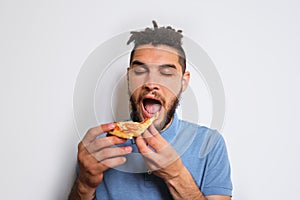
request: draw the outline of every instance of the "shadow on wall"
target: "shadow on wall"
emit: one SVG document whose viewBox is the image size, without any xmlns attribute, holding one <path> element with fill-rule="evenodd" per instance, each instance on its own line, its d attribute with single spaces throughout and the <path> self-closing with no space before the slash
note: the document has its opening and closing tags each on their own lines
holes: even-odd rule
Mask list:
<svg viewBox="0 0 300 200">
<path fill-rule="evenodd" d="M 115 87 L 113 93 L 111 105 L 113 117 L 114 121 L 122 121 L 129 118 L 131 108 L 130 107 L 128 89 L 126 76 L 122 76 L 119 80 L 119 81 Z"/>
</svg>

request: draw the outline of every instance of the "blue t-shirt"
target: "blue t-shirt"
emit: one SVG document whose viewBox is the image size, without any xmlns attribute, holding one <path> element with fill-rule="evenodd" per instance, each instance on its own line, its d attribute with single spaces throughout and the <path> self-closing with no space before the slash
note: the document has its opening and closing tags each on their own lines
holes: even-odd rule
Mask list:
<svg viewBox="0 0 300 200">
<path fill-rule="evenodd" d="M 204 195 L 232 195 L 232 185 L 230 175 L 230 166 L 224 139 L 218 132 L 209 128 L 181 120 L 175 114 L 172 124 L 164 131 L 160 133 L 173 147 L 177 152 L 181 158 L 184 165 L 189 171 L 198 187 Z M 97 187 L 96 194 L 97 199 L 135 200 L 146 199 L 148 200 L 173 199 L 164 181 L 155 175 L 147 173 L 147 166 L 145 166 L 142 156 L 138 152 L 137 148 L 133 140 L 129 140 L 123 145 L 131 145 L 133 148 L 133 152 L 127 156 L 127 160 L 125 164 L 108 170 L 104 172 L 103 182 Z"/>
</svg>

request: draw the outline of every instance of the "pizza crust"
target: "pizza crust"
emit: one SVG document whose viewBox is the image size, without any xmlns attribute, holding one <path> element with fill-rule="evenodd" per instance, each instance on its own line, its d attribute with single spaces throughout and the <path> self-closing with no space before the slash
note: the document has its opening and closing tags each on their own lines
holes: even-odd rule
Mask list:
<svg viewBox="0 0 300 200">
<path fill-rule="evenodd" d="M 114 130 L 109 132 L 109 134 L 117 136 L 123 138 L 128 139 L 132 139 L 133 137 L 137 137 L 145 132 L 145 131 L 158 117 L 158 113 L 156 113 L 156 115 L 150 118 L 145 119 L 142 123 L 130 121 L 122 122 L 117 122 L 116 121 Z"/>
</svg>

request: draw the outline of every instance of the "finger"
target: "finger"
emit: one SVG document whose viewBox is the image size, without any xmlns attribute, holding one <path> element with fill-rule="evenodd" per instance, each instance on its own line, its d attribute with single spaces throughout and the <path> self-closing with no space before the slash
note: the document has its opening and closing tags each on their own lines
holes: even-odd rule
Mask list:
<svg viewBox="0 0 300 200">
<path fill-rule="evenodd" d="M 109 123 L 107 124 L 103 124 L 99 126 L 89 129 L 85 136 L 84 136 L 83 140 L 82 140 L 84 144 L 87 144 L 91 142 L 99 135 L 103 134 L 103 133 L 114 129 L 115 126 L 114 123 Z"/>
<path fill-rule="evenodd" d="M 144 139 L 145 138 L 149 138 L 154 136 L 158 134 L 160 135 L 160 134 L 156 129 L 152 123 L 146 130 L 143 134 Z"/>
<path fill-rule="evenodd" d="M 162 137 L 160 133 L 158 131 L 152 123 L 148 128 L 148 129 L 152 136 L 161 137 Z"/>
<path fill-rule="evenodd" d="M 146 142 L 144 138 L 142 136 L 138 136 L 135 141 L 137 146 L 140 153 L 145 154 L 152 152 L 152 150 L 148 147 Z"/>
<path fill-rule="evenodd" d="M 149 125 L 148 131 L 152 134 L 151 135 L 156 138 L 162 142 L 166 144 L 168 144 L 168 142 L 166 141 L 155 127 L 152 123 L 150 127 Z"/>
<path fill-rule="evenodd" d="M 155 152 L 148 146 L 143 138 L 143 137 L 140 136 L 136 138 L 136 144 L 140 153 L 142 154 L 145 159 L 145 160 L 147 164 L 150 168 L 151 170 L 156 168 L 151 166 L 156 166 L 156 161 L 158 160 L 158 156 L 156 152 Z"/>
<path fill-rule="evenodd" d="M 101 164 L 103 165 L 102 169 L 104 169 L 104 171 L 110 168 L 111 168 L 124 164 L 126 162 L 126 158 L 122 156 L 123 157 L 116 157 L 107 159 L 102 161 Z"/>
<path fill-rule="evenodd" d="M 124 147 L 110 148 L 106 148 L 101 150 L 94 154 L 95 158 L 99 161 L 104 161 L 102 160 L 108 159 L 113 157 L 122 156 L 126 155 L 132 152 L 132 147 L 130 146 L 126 146 Z"/>
<path fill-rule="evenodd" d="M 148 130 L 146 130 L 143 135 L 144 138 L 147 144 L 152 147 L 155 151 L 158 151 L 168 145 L 168 144 L 161 136 L 159 137 L 155 136 Z"/>
<path fill-rule="evenodd" d="M 94 168 L 89 170 L 89 174 L 93 176 L 96 176 L 98 173 L 99 175 L 110 168 L 112 168 L 125 163 L 126 162 L 126 158 L 124 156 L 120 156 L 120 157 L 109 158 L 100 162 L 95 163 Z"/>
<path fill-rule="evenodd" d="M 93 153 L 102 149 L 108 147 L 119 144 L 125 143 L 128 140 L 114 136 L 110 136 L 108 137 L 102 137 L 95 140 L 87 146 L 88 151 L 92 153 Z"/>
</svg>

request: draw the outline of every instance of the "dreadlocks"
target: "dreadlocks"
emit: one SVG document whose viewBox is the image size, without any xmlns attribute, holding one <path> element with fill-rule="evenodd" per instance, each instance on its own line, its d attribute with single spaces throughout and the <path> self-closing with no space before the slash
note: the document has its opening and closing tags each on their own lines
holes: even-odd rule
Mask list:
<svg viewBox="0 0 300 200">
<path fill-rule="evenodd" d="M 147 28 L 143 31 L 133 31 L 131 32 L 131 36 L 128 41 L 127 45 L 131 43 L 132 42 L 134 42 L 134 47 L 132 51 L 131 50 L 130 60 L 130 64 L 131 62 L 136 48 L 137 48 L 142 45 L 150 44 L 154 46 L 163 45 L 165 45 L 173 48 L 177 50 L 179 59 L 179 63 L 182 67 L 183 74 L 185 72 L 186 66 L 186 58 L 185 53 L 182 47 L 182 30 L 177 30 L 177 31 L 170 26 L 164 27 L 158 27 L 156 21 L 152 21 L 153 25 L 153 29 L 149 28 Z"/>
</svg>

